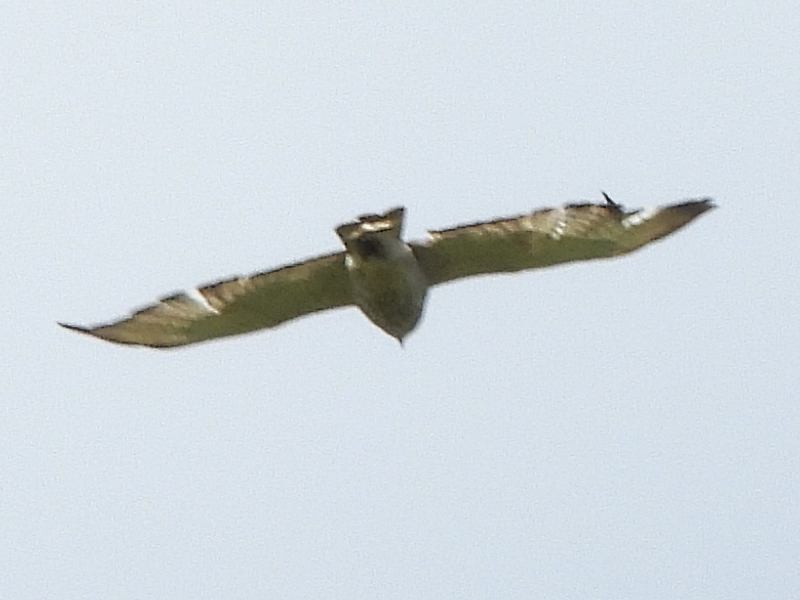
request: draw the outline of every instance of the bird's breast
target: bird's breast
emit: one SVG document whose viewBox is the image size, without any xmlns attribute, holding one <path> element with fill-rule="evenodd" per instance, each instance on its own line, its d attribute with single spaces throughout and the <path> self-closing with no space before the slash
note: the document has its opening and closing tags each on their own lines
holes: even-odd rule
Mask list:
<svg viewBox="0 0 800 600">
<path fill-rule="evenodd" d="M 405 244 L 401 251 L 375 255 L 367 259 L 348 258 L 346 262 L 356 304 L 371 321 L 390 335 L 401 340 L 415 327 L 421 317 L 428 285 L 426 279 L 410 249 Z"/>
</svg>

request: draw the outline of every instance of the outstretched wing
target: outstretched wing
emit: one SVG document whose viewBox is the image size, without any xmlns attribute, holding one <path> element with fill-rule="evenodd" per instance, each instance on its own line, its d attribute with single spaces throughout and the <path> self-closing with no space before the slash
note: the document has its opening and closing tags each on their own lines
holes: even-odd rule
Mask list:
<svg viewBox="0 0 800 600">
<path fill-rule="evenodd" d="M 118 321 L 86 328 L 74 325 L 60 324 L 66 327 L 112 342 L 157 347 L 173 347 L 273 327 L 289 320 L 319 311 L 352 304 L 348 277 L 344 262 L 344 253 L 337 253 L 247 277 L 237 277 L 211 284 L 189 292 L 169 296 Z"/>
<path fill-rule="evenodd" d="M 567 262 L 612 257 L 628 253 L 674 232 L 714 206 L 711 199 L 704 198 L 646 210 L 626 211 L 606 196 L 607 204 L 574 204 L 559 208 L 542 209 L 523 216 L 465 225 L 450 229 L 430 232 L 430 239 L 425 242 L 412 244 L 412 248 L 431 285 L 476 275 L 545 267 Z"/>
</svg>

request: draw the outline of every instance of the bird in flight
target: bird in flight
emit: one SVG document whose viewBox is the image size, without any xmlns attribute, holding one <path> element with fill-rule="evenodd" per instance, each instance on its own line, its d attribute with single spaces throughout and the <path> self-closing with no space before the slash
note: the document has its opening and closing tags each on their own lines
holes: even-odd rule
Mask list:
<svg viewBox="0 0 800 600">
<path fill-rule="evenodd" d="M 613 257 L 626 254 L 670 234 L 715 206 L 709 197 L 649 209 L 628 211 L 604 194 L 605 203 L 576 203 L 557 208 L 544 208 L 519 216 L 463 225 L 430 233 L 426 240 L 407 243 L 402 238 L 404 208 L 395 208 L 383 214 L 366 214 L 335 228 L 345 250 L 268 271 L 224 280 L 164 298 L 121 319 L 89 327 L 58 323 L 67 328 L 115 343 L 163 348 L 181 346 L 277 326 L 292 319 L 324 310 L 355 305 L 378 327 L 401 342 L 419 323 L 428 290 L 435 285 L 477 275 L 513 272 L 570 262 Z"/>
</svg>

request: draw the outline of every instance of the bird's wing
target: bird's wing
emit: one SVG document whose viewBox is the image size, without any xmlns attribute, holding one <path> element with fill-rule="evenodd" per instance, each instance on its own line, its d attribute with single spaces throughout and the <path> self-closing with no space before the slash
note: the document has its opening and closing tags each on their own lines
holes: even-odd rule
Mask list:
<svg viewBox="0 0 800 600">
<path fill-rule="evenodd" d="M 284 322 L 307 314 L 351 304 L 352 300 L 343 253 L 336 253 L 246 277 L 236 277 L 201 287 L 195 290 L 169 296 L 118 321 L 90 327 L 61 324 L 66 327 L 112 342 L 157 347 L 179 346 L 276 326 Z"/>
<path fill-rule="evenodd" d="M 559 208 L 542 209 L 522 216 L 466 225 L 450 229 L 430 232 L 428 241 L 412 244 L 412 248 L 431 285 L 476 275 L 545 267 L 561 263 L 611 257 L 628 253 L 674 232 L 714 206 L 708 198 L 687 201 L 677 204 L 636 211 L 626 211 L 607 197 L 607 204 L 574 204 Z"/>
</svg>

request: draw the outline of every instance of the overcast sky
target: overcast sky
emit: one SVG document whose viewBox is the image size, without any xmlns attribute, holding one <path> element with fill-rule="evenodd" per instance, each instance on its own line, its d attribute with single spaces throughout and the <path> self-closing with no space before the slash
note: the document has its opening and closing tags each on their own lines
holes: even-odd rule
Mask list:
<svg viewBox="0 0 800 600">
<path fill-rule="evenodd" d="M 8 2 L 1 5 L 0 226 L 4 291 L 0 386 L 0 597 L 9 599 L 386 598 L 796 599 L 800 588 L 800 374 L 799 264 L 800 191 L 800 20 L 795 2 L 628 3 L 494 2 Z M 116 346 L 61 330 L 54 323 L 105 321 L 176 290 L 338 249 L 334 226 L 359 214 L 405 205 L 409 238 L 424 231 L 576 200 L 600 200 L 600 189 L 631 208 L 712 195 L 720 207 L 669 239 L 624 258 L 515 275 L 473 279 L 432 291 L 422 324 L 402 348 L 352 308 L 310 317 L 272 331 L 168 352 Z"/>
</svg>

